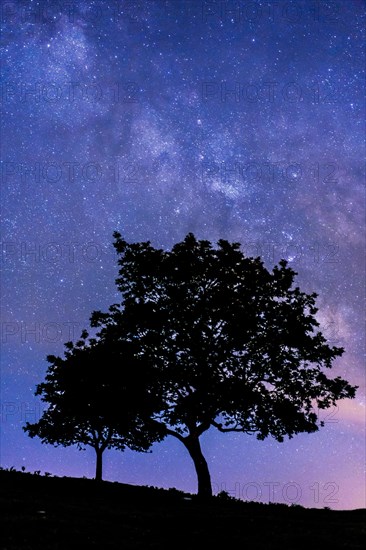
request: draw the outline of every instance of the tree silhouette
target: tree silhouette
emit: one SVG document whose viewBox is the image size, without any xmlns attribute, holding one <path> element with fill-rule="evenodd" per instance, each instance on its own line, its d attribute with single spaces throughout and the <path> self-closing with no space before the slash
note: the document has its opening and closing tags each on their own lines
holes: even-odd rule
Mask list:
<svg viewBox="0 0 366 550">
<path fill-rule="evenodd" d="M 192 233 L 169 251 L 157 250 L 148 242 L 129 244 L 116 231 L 114 245 L 119 256 L 119 276 L 115 282 L 122 294 L 122 302 L 111 306 L 108 313 L 93 312 L 92 325 L 100 328 L 99 337 L 114 344 L 125 341 L 134 342 L 136 355 L 144 365 L 148 378 L 149 395 L 156 396 L 155 411 L 145 424 L 146 428 L 154 426 L 162 437 L 171 435 L 183 443 L 193 460 L 198 480 L 198 494 L 205 497 L 212 494 L 209 469 L 200 447 L 200 436 L 212 426 L 221 432 L 255 433 L 260 441 L 272 435 L 278 442 L 302 432 L 316 432 L 320 424 L 314 408 L 324 409 L 333 406 L 337 400 L 354 397 L 356 388 L 340 377 L 329 379 L 324 369 L 330 369 L 335 358 L 343 355 L 343 348 L 329 346 L 321 332 L 316 331 L 316 294 L 306 294 L 293 284 L 296 274 L 283 259 L 270 273 L 259 258 L 246 258 L 240 249 L 240 244 L 219 240 L 217 250 L 206 240 L 197 241 Z"/>
<path fill-rule="evenodd" d="M 75 346 L 71 341 L 65 344 L 65 359 L 51 355 L 46 358 L 50 364 L 44 382 L 37 386 L 36 395 L 40 395 L 42 400 L 49 405 L 38 422 L 31 424 L 27 422 L 23 428 L 30 437 L 40 436 L 42 443 L 66 446 L 77 445 L 80 450 L 90 445 L 96 452 L 96 480 L 102 480 L 102 458 L 104 450 L 112 448 L 123 450 L 126 446 L 136 451 L 147 451 L 151 445 L 158 437 L 152 430 L 148 431 L 141 421 L 144 410 L 149 412 L 147 396 L 141 381 L 147 379 L 141 369 L 136 357 L 125 344 L 118 343 L 113 346 L 107 346 L 105 342 L 92 338 L 87 342 L 88 332 L 84 330 L 81 337 Z"/>
</svg>

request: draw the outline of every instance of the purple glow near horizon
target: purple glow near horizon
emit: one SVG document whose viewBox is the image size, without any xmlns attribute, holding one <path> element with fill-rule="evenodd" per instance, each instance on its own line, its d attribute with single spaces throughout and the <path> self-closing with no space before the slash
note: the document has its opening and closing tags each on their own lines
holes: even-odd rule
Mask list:
<svg viewBox="0 0 366 550">
<path fill-rule="evenodd" d="M 340 403 L 339 408 L 321 413 L 326 425 L 317 434 L 303 434 L 283 443 L 237 434 L 225 435 L 210 431 L 203 436 L 203 447 L 209 462 L 215 492 L 226 490 L 234 496 L 250 500 L 292 502 L 306 506 L 345 509 L 365 507 L 364 311 L 365 281 L 364 118 L 365 5 L 358 0 L 253 2 L 178 0 L 71 2 L 17 0 L 2 3 L 2 131 L 1 162 L 2 226 L 1 465 L 79 477 L 94 475 L 94 452 L 45 446 L 24 434 L 20 426 L 39 417 L 42 406 L 33 393 L 47 370 L 46 354 L 62 354 L 64 341 L 77 338 L 95 308 L 103 310 L 120 298 L 113 283 L 118 270 L 111 235 L 117 229 L 128 241 L 151 240 L 154 246 L 169 248 L 192 231 L 199 239 L 240 241 L 247 255 L 262 256 L 268 269 L 284 256 L 297 272 L 300 289 L 318 292 L 319 324 L 331 344 L 345 346 L 346 352 L 336 363 L 333 372 L 360 386 L 355 400 Z M 192 462 L 181 444 L 169 438 L 148 454 L 106 452 L 104 479 L 197 491 Z"/>
</svg>

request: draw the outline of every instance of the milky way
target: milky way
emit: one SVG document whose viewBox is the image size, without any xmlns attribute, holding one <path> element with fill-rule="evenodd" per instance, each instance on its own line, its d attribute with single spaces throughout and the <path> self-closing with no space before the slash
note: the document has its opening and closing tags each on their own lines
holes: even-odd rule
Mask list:
<svg viewBox="0 0 366 550">
<path fill-rule="evenodd" d="M 240 241 L 247 255 L 261 256 L 269 269 L 284 256 L 298 273 L 298 283 L 305 292 L 317 291 L 320 327 L 331 344 L 346 348 L 333 371 L 360 386 L 356 399 L 320 414 L 326 425 L 315 434 L 303 434 L 283 443 L 238 434 L 224 435 L 209 431 L 203 438 L 203 446 L 210 465 L 215 492 L 225 489 L 237 497 L 345 509 L 365 506 L 364 481 L 364 282 L 365 278 L 364 123 L 364 2 L 355 0 L 317 1 L 237 2 L 187 0 L 115 2 L 29 2 L 2 2 L 2 148 L 1 152 L 2 246 L 1 466 L 46 471 L 59 475 L 93 476 L 94 452 L 45 446 L 22 433 L 23 422 L 38 419 L 43 406 L 34 395 L 35 387 L 46 375 L 46 354 L 62 354 L 64 341 L 78 338 L 94 309 L 104 310 L 119 299 L 114 282 L 118 270 L 111 235 L 117 229 L 127 241 L 150 240 L 154 246 L 169 248 L 191 231 L 200 239 Z M 108 451 L 105 461 L 105 479 L 196 491 L 194 467 L 181 444 L 168 438 L 149 454 Z"/>
</svg>

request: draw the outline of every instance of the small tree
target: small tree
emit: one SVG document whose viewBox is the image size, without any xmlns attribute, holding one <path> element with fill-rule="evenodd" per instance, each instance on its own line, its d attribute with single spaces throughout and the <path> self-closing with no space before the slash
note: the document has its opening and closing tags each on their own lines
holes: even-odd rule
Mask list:
<svg viewBox="0 0 366 550">
<path fill-rule="evenodd" d="M 27 422 L 23 429 L 32 437 L 39 436 L 43 443 L 66 446 L 75 445 L 81 450 L 90 445 L 96 452 L 96 480 L 102 480 L 102 459 L 104 451 L 111 448 L 123 450 L 126 446 L 137 451 L 147 451 L 157 436 L 152 431 L 142 430 L 142 416 L 144 406 L 147 411 L 147 397 L 144 393 L 143 385 L 144 375 L 139 371 L 136 358 L 128 352 L 126 342 L 123 348 L 121 343 L 112 347 L 103 342 L 92 339 L 87 343 L 88 333 L 83 331 L 81 339 L 74 345 L 71 341 L 65 344 L 65 359 L 51 355 L 46 358 L 50 364 L 44 382 L 37 386 L 36 395 L 40 395 L 42 400 L 49 405 L 38 422 L 31 424 Z"/>
<path fill-rule="evenodd" d="M 163 436 L 171 435 L 183 443 L 193 460 L 198 480 L 198 494 L 205 497 L 212 494 L 209 470 L 200 445 L 200 436 L 212 426 L 221 432 L 255 433 L 261 441 L 270 435 L 280 442 L 302 432 L 316 432 L 320 424 L 313 406 L 324 409 L 335 404 L 337 400 L 354 397 L 356 388 L 340 377 L 329 379 L 324 371 L 331 368 L 333 360 L 344 352 L 343 348 L 329 346 L 321 332 L 315 330 L 319 325 L 314 316 L 317 311 L 315 304 L 317 294 L 306 294 L 293 284 L 296 273 L 283 260 L 269 272 L 259 258 L 246 258 L 240 249 L 240 244 L 219 240 L 217 250 L 206 240 L 197 241 L 192 233 L 169 251 L 156 249 L 147 242 L 129 244 L 115 232 L 115 247 L 119 256 L 119 276 L 116 283 L 122 294 L 122 303 L 111 306 L 108 313 L 94 312 L 91 325 L 100 327 L 100 336 L 116 342 L 125 340 L 136 343 L 136 354 L 144 363 L 149 374 L 150 393 L 157 397 L 156 409 L 146 426 L 156 426 Z"/>
</svg>

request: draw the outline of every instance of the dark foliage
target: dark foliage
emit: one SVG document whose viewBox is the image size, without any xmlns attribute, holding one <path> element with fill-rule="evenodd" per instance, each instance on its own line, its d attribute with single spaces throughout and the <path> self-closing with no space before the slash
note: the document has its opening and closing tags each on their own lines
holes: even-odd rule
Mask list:
<svg viewBox="0 0 366 550">
<path fill-rule="evenodd" d="M 75 345 L 71 342 L 65 344 L 65 357 L 48 356 L 49 368 L 44 382 L 37 386 L 36 395 L 40 395 L 42 400 L 49 405 L 40 420 L 34 424 L 26 423 L 24 429 L 32 437 L 39 436 L 43 443 L 66 446 L 75 444 L 82 450 L 87 444 L 95 449 L 97 458 L 96 469 L 96 479 L 102 479 L 102 456 L 105 449 L 115 448 L 122 450 L 127 446 L 133 450 L 146 451 L 159 436 L 156 431 L 148 430 L 142 420 L 142 416 L 151 414 L 152 399 L 148 401 L 145 388 L 139 381 L 147 379 L 142 369 L 142 363 L 138 361 L 127 343 L 118 343 L 113 346 L 107 346 L 105 342 L 95 339 L 88 340 L 88 333 L 84 331 L 81 338 Z"/>
<path fill-rule="evenodd" d="M 136 355 L 145 366 L 150 394 L 156 396 L 156 409 L 149 422 L 164 435 L 173 435 L 185 445 L 194 462 L 198 476 L 199 494 L 209 496 L 211 492 L 209 471 L 200 447 L 199 437 L 212 426 L 222 432 L 236 431 L 256 435 L 259 440 L 271 436 L 280 441 L 302 432 L 316 432 L 320 424 L 315 409 L 328 408 L 341 399 L 354 397 L 356 388 L 340 377 L 328 378 L 325 372 L 343 352 L 342 348 L 329 346 L 319 330 L 316 318 L 316 294 L 306 294 L 293 284 L 296 274 L 283 259 L 270 273 L 259 258 L 245 258 L 238 244 L 220 240 L 216 249 L 207 241 L 198 241 L 192 233 L 169 251 L 157 250 L 148 242 L 129 244 L 115 232 L 115 247 L 119 256 L 119 276 L 116 283 L 122 295 L 121 304 L 113 304 L 107 313 L 93 312 L 92 325 L 100 328 L 99 337 L 111 345 L 126 341 L 134 344 Z"/>
</svg>

